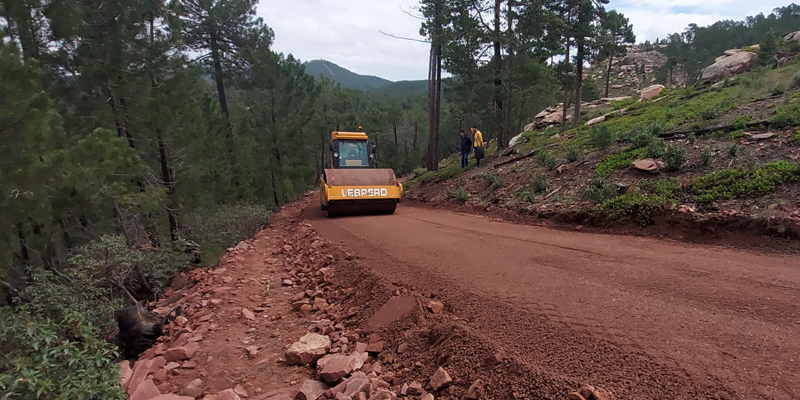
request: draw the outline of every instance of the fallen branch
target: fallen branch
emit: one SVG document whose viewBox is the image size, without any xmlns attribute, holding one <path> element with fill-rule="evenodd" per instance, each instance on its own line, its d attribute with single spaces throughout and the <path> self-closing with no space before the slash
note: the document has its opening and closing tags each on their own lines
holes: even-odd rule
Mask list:
<svg viewBox="0 0 800 400">
<path fill-rule="evenodd" d="M 551 144 L 540 148 L 535 149 L 532 151 L 523 155 L 515 157 L 511 159 L 498 163 L 494 164 L 493 167 L 496 168 L 519 161 L 524 159 L 529 158 L 539 153 L 540 151 L 552 148 L 556 144 Z"/>
<path fill-rule="evenodd" d="M 658 136 L 665 139 L 675 139 L 684 137 L 689 134 L 693 133 L 698 136 L 720 131 L 727 133 L 741 129 L 742 125 L 736 124 L 738 125 L 731 125 L 708 128 L 700 129 L 677 131 L 670 132 L 659 134 Z M 762 125 L 768 128 L 771 124 L 771 121 L 764 120 L 762 121 L 758 121 L 745 124 L 743 128 L 747 129 L 756 128 L 762 126 Z"/>
<path fill-rule="evenodd" d="M 560 187 L 548 194 L 545 198 L 545 200 L 547 200 L 560 191 L 563 187 L 562 185 L 561 187 Z"/>
<path fill-rule="evenodd" d="M 4 280 L 0 279 L 0 284 L 1 284 L 7 288 L 14 296 L 18 296 L 20 293 L 21 292 L 9 283 Z"/>
</svg>

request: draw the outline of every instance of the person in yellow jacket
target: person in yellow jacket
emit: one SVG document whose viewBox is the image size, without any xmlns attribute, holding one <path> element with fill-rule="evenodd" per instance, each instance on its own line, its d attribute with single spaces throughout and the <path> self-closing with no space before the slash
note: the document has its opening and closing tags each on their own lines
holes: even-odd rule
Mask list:
<svg viewBox="0 0 800 400">
<path fill-rule="evenodd" d="M 471 128 L 472 137 L 474 152 L 476 160 L 476 168 L 480 168 L 480 160 L 485 156 L 484 149 L 484 143 L 482 134 L 474 124 Z"/>
</svg>

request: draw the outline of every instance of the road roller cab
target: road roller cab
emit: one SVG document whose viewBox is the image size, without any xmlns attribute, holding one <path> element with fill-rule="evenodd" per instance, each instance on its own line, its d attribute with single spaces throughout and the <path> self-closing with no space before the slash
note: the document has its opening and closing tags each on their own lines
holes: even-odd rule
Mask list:
<svg viewBox="0 0 800 400">
<path fill-rule="evenodd" d="M 324 170 L 320 180 L 320 205 L 328 217 L 343 215 L 374 214 L 393 214 L 402 194 L 403 186 L 398 182 L 393 169 L 378 169 L 375 154 L 375 146 L 368 141 L 368 136 L 363 132 L 345 132 L 333 131 L 331 135 L 330 150 L 330 168 Z"/>
</svg>

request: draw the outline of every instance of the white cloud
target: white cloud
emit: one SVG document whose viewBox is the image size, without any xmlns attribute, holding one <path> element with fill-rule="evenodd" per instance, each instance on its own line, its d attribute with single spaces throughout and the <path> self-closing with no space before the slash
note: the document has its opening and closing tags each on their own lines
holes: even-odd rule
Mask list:
<svg viewBox="0 0 800 400">
<path fill-rule="evenodd" d="M 381 31 L 400 36 L 422 39 L 419 35 L 420 21 L 404 13 L 418 4 L 416 0 L 262 0 L 257 12 L 275 32 L 276 38 L 273 48 L 280 52 L 293 54 L 302 60 L 326 59 L 358 73 L 378 76 L 392 80 L 425 79 L 427 72 L 428 48 L 427 44 L 397 39 L 383 35 Z M 688 24 L 708 25 L 722 19 L 739 19 L 762 12 L 768 14 L 772 9 L 788 4 L 785 0 L 611 0 L 608 8 L 619 10 L 629 18 L 640 42 L 666 37 L 670 33 L 683 31 Z"/>
</svg>

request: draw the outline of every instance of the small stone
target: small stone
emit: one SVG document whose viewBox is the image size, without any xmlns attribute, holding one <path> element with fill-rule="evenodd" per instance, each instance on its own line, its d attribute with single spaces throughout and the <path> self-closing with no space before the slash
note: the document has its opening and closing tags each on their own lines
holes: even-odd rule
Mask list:
<svg viewBox="0 0 800 400">
<path fill-rule="evenodd" d="M 282 285 L 285 286 L 293 286 L 293 281 L 290 279 L 285 279 L 282 281 Z"/>
<path fill-rule="evenodd" d="M 149 400 L 195 400 L 195 397 L 185 396 L 181 396 L 173 394 L 162 394 L 162 395 L 155 397 Z M 213 400 L 217 400 L 215 399 L 210 399 Z M 206 400 L 205 397 L 204 400 Z"/>
<path fill-rule="evenodd" d="M 462 399 L 466 400 L 478 400 L 482 398 L 484 394 L 483 382 L 479 379 L 474 382 L 469 388 L 467 392 Z"/>
<path fill-rule="evenodd" d="M 397 399 L 397 395 L 393 392 L 387 389 L 383 388 L 379 388 L 373 395 L 368 398 L 371 400 L 395 400 Z"/>
<path fill-rule="evenodd" d="M 285 354 L 286 361 L 291 365 L 299 365 L 310 364 L 322 358 L 331 349 L 331 342 L 329 337 L 313 333 L 308 333 L 297 342 L 291 345 Z"/>
<path fill-rule="evenodd" d="M 152 377 L 153 381 L 157 384 L 160 384 L 165 382 L 167 378 L 168 374 L 168 370 L 164 368 L 163 368 L 153 374 Z"/>
<path fill-rule="evenodd" d="M 191 342 L 183 346 L 169 349 L 165 352 L 163 357 L 168 361 L 183 361 L 192 358 L 199 348 L 199 344 L 195 342 Z"/>
<path fill-rule="evenodd" d="M 311 305 L 309 304 L 306 304 L 302 305 L 299 311 L 301 316 L 304 317 L 306 317 L 310 315 L 313 309 Z"/>
<path fill-rule="evenodd" d="M 175 318 L 175 324 L 180 327 L 184 327 L 188 321 L 189 320 L 185 317 L 183 316 L 179 316 Z"/>
<path fill-rule="evenodd" d="M 247 397 L 250 395 L 249 394 L 243 386 L 239 384 L 233 389 L 234 393 L 240 396 L 241 397 Z"/>
<path fill-rule="evenodd" d="M 773 138 L 776 134 L 773 132 L 768 132 L 770 133 L 756 134 L 750 136 L 750 140 L 756 141 L 765 140 Z"/>
<path fill-rule="evenodd" d="M 328 391 L 328 387 L 325 383 L 314 380 L 306 380 L 303 384 L 298 392 L 295 396 L 295 400 L 315 400 L 322 396 L 327 389 Z"/>
<path fill-rule="evenodd" d="M 329 355 L 322 358 L 317 361 L 317 371 L 319 375 L 325 382 L 332 383 L 337 381 L 351 373 L 354 369 L 356 361 L 355 357 L 340 355 Z"/>
<path fill-rule="evenodd" d="M 501 350 L 497 352 L 496 352 L 491 356 L 487 359 L 487 363 L 490 367 L 494 367 L 498 365 L 504 361 L 507 357 L 505 351 Z"/>
<path fill-rule="evenodd" d="M 253 312 L 246 308 L 243 308 L 242 311 L 242 315 L 247 319 L 253 321 L 251 320 L 255 320 L 255 315 Z"/>
<path fill-rule="evenodd" d="M 408 345 L 405 343 L 399 344 L 397 352 L 401 354 L 407 351 L 408 349 Z"/>
<path fill-rule="evenodd" d="M 203 381 L 199 378 L 190 382 L 186 385 L 182 391 L 184 395 L 196 397 L 202 394 L 202 389 Z"/>
<path fill-rule="evenodd" d="M 193 369 L 197 368 L 197 366 L 196 362 L 190 360 L 183 363 L 182 366 L 183 369 Z"/>
<path fill-rule="evenodd" d="M 149 400 L 153 398 L 161 395 L 161 393 L 158 389 L 152 379 L 147 379 L 137 386 L 134 392 L 130 395 L 130 400 Z"/>
<path fill-rule="evenodd" d="M 167 365 L 163 368 L 169 371 L 172 370 L 179 368 L 180 368 L 181 365 L 175 362 L 171 362 L 167 364 L 165 364 Z"/>
<path fill-rule="evenodd" d="M 292 307 L 293 311 L 300 311 L 300 310 L 303 305 L 307 305 L 309 304 L 308 300 L 306 300 L 302 299 L 304 300 L 295 301 L 292 303 Z"/>
<path fill-rule="evenodd" d="M 415 382 L 411 382 L 408 386 L 408 395 L 414 396 L 421 395 L 425 393 L 423 388 L 421 384 L 419 382 L 413 381 Z"/>
<path fill-rule="evenodd" d="M 430 383 L 432 388 L 436 391 L 438 391 L 451 383 L 453 379 L 449 375 L 443 368 L 439 367 L 436 371 L 431 378 L 431 382 Z"/>
<path fill-rule="evenodd" d="M 368 345 L 364 343 L 356 343 L 356 351 L 361 352 L 365 352 L 367 351 L 367 347 Z"/>
<path fill-rule="evenodd" d="M 434 314 L 440 314 L 444 309 L 444 304 L 441 302 L 437 300 L 433 300 L 429 301 L 427 306 L 430 311 Z"/>
<path fill-rule="evenodd" d="M 354 366 L 354 370 L 360 370 L 368 360 L 369 358 L 369 354 L 364 352 L 353 351 L 352 355 L 356 360 L 356 362 Z"/>
<path fill-rule="evenodd" d="M 420 400 L 435 400 L 435 398 L 432 394 L 428 393 L 424 393 L 421 397 Z"/>
<path fill-rule="evenodd" d="M 313 308 L 315 310 L 321 311 L 326 309 L 329 305 L 327 301 L 324 299 L 318 297 L 314 299 L 314 303 Z"/>
<path fill-rule="evenodd" d="M 219 395 L 218 396 L 218 400 L 241 400 L 241 397 L 237 394 L 235 393 L 233 389 L 227 389 L 217 394 Z"/>
<path fill-rule="evenodd" d="M 367 346 L 366 351 L 369 353 L 378 353 L 382 352 L 385 344 L 382 340 L 377 342 L 371 343 Z"/>
<path fill-rule="evenodd" d="M 249 358 L 253 359 L 254 358 L 257 356 L 258 352 L 258 346 L 250 346 L 245 349 L 248 353 Z"/>
</svg>

